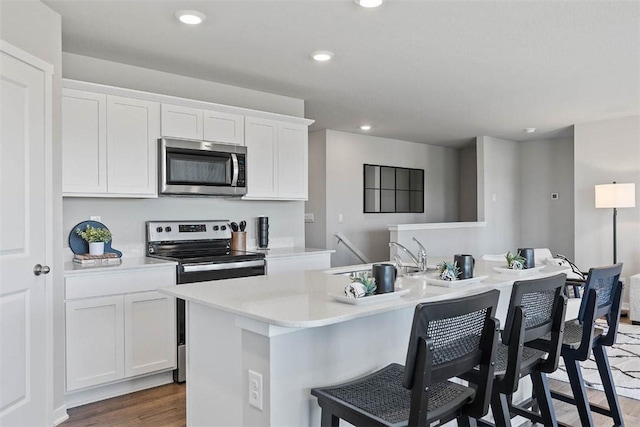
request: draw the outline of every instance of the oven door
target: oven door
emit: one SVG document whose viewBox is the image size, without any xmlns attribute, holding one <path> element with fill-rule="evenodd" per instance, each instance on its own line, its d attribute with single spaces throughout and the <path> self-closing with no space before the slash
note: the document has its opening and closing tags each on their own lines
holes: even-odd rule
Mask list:
<svg viewBox="0 0 640 427">
<path fill-rule="evenodd" d="M 183 284 L 234 278 L 256 276 L 265 274 L 265 263 L 264 259 L 256 260 L 224 263 L 216 264 L 208 264 L 178 265 L 177 280 L 178 285 Z M 186 322 L 185 301 L 181 299 L 177 299 L 177 353 L 177 368 L 174 372 L 174 382 L 181 383 L 186 380 Z"/>
<path fill-rule="evenodd" d="M 161 139 L 159 151 L 159 170 L 160 194 L 209 195 L 242 195 L 246 193 L 245 176 L 246 147 L 196 141 Z"/>
</svg>

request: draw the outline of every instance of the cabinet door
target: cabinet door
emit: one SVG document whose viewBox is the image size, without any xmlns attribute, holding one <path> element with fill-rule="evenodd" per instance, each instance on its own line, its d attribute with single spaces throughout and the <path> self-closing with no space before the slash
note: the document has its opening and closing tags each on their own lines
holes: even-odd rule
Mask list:
<svg viewBox="0 0 640 427">
<path fill-rule="evenodd" d="M 245 144 L 247 147 L 247 195 L 244 197 L 248 199 L 254 198 L 258 199 L 263 198 L 272 199 L 277 197 L 277 160 L 276 156 L 278 129 L 278 123 L 274 121 L 247 117 L 245 119 Z"/>
<path fill-rule="evenodd" d="M 307 199 L 308 161 L 308 126 L 283 123 L 279 125 L 278 140 L 278 158 L 277 162 L 278 168 L 277 179 L 278 191 L 278 197 L 282 199 Z"/>
<path fill-rule="evenodd" d="M 176 303 L 175 298 L 154 291 L 141 293 L 124 295 L 125 351 L 125 376 L 129 377 L 165 369 L 172 369 L 176 367 Z"/>
<path fill-rule="evenodd" d="M 67 391 L 70 391 L 123 378 L 124 374 L 124 351 L 123 296 L 114 296 L 66 302 L 66 361 Z"/>
<path fill-rule="evenodd" d="M 108 192 L 114 195 L 136 195 L 152 197 L 157 196 L 157 140 L 159 136 L 159 104 L 154 102 L 108 95 L 107 100 L 107 145 L 108 167 Z"/>
<path fill-rule="evenodd" d="M 204 140 L 216 142 L 229 143 L 239 145 L 244 145 L 244 116 L 241 115 L 225 113 L 214 111 L 205 110 L 203 114 L 204 122 Z"/>
<path fill-rule="evenodd" d="M 171 137 L 203 140 L 203 111 L 199 109 L 174 105 L 163 103 L 161 107 L 161 134 L 165 137 Z"/>
<path fill-rule="evenodd" d="M 70 89 L 62 89 L 62 169 L 63 191 L 64 195 L 74 195 L 74 193 L 103 193 L 107 192 L 106 109 L 106 95 Z"/>
</svg>

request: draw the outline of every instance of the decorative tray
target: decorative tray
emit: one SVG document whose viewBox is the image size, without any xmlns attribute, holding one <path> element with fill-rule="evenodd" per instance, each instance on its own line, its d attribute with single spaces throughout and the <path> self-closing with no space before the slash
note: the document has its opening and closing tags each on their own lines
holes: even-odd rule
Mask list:
<svg viewBox="0 0 640 427">
<path fill-rule="evenodd" d="M 410 289 L 403 289 L 392 292 L 381 294 L 377 294 L 369 296 L 358 298 L 347 297 L 343 295 L 335 294 L 329 294 L 330 297 L 336 301 L 348 304 L 354 305 L 358 305 L 385 301 L 393 299 L 398 298 L 410 292 Z"/>
<path fill-rule="evenodd" d="M 515 269 L 504 268 L 498 267 L 494 267 L 494 270 L 498 272 L 503 274 L 510 275 L 521 276 L 534 273 L 539 271 L 545 267 L 546 266 L 538 266 L 532 268 L 519 270 Z"/>
<path fill-rule="evenodd" d="M 487 278 L 489 276 L 478 276 L 467 279 L 457 280 L 448 281 L 450 280 L 443 280 L 437 277 L 427 277 L 426 280 L 428 283 L 436 286 L 447 287 L 454 287 L 467 285 L 474 284 L 478 283 Z"/>
</svg>

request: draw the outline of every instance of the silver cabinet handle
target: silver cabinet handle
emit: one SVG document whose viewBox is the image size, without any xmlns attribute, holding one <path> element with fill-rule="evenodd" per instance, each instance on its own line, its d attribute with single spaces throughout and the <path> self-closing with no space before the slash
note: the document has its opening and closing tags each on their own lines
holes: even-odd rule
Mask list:
<svg viewBox="0 0 640 427">
<path fill-rule="evenodd" d="M 45 266 L 40 265 L 42 264 L 36 264 L 33 269 L 34 275 L 38 276 L 42 274 L 48 274 L 50 271 L 50 267 L 45 265 Z"/>
</svg>

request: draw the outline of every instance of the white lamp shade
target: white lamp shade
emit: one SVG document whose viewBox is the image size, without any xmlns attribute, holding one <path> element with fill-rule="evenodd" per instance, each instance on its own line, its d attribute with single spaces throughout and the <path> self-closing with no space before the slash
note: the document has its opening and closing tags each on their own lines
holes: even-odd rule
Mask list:
<svg viewBox="0 0 640 427">
<path fill-rule="evenodd" d="M 595 186 L 595 208 L 630 208 L 635 207 L 635 183 L 627 183 L 619 184 L 615 183 L 613 184 L 604 184 Z"/>
</svg>

